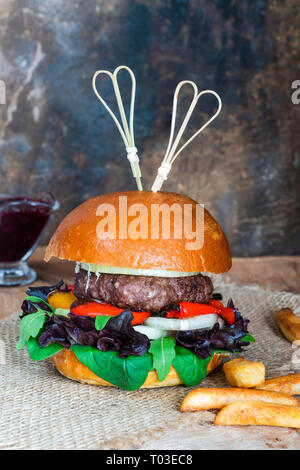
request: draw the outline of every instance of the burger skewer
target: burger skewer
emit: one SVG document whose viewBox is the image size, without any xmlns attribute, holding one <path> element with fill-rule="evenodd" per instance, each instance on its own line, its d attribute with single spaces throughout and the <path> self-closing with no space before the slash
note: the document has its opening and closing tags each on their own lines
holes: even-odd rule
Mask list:
<svg viewBox="0 0 300 470">
<path fill-rule="evenodd" d="M 97 97 L 113 119 L 120 133 L 125 145 L 127 153 L 127 157 L 130 163 L 133 175 L 136 180 L 137 187 L 139 191 L 143 190 L 141 179 L 142 175 L 140 170 L 139 159 L 135 145 L 133 124 L 134 114 L 134 107 L 136 86 L 136 82 L 134 74 L 130 68 L 126 66 L 118 66 L 113 73 L 106 70 L 102 70 L 96 71 L 93 77 L 92 84 L 93 90 Z M 102 97 L 99 92 L 96 85 L 96 80 L 101 75 L 105 75 L 109 76 L 112 82 L 119 110 L 122 122 L 122 126 L 118 119 L 106 102 Z M 129 127 L 127 120 L 119 87 L 117 78 L 118 74 L 122 69 L 127 71 L 130 75 L 132 87 L 131 92 L 130 113 L 129 122 L 130 120 Z"/>
</svg>

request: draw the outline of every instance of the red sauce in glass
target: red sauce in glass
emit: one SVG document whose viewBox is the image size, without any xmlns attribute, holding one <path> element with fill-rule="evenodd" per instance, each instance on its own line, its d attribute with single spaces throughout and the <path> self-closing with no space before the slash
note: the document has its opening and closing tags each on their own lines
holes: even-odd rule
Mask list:
<svg viewBox="0 0 300 470">
<path fill-rule="evenodd" d="M 24 197 L 18 197 L 0 196 L 0 262 L 4 263 L 20 261 L 33 246 L 41 233 L 47 222 L 52 211 L 51 205 L 41 200 Z"/>
</svg>

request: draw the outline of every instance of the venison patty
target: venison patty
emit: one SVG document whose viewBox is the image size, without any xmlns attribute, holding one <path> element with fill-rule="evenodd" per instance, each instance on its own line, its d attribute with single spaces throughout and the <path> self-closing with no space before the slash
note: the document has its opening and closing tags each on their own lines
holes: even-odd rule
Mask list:
<svg viewBox="0 0 300 470">
<path fill-rule="evenodd" d="M 74 294 L 80 299 L 85 298 L 89 298 L 102 301 L 124 309 L 130 309 L 134 311 L 147 311 L 153 313 L 159 312 L 169 305 L 176 304 L 182 301 L 204 303 L 208 303 L 213 291 L 213 285 L 211 280 L 208 276 L 204 276 L 200 274 L 192 276 L 171 278 L 159 277 L 112 274 L 93 274 L 81 269 L 76 277 Z"/>
</svg>

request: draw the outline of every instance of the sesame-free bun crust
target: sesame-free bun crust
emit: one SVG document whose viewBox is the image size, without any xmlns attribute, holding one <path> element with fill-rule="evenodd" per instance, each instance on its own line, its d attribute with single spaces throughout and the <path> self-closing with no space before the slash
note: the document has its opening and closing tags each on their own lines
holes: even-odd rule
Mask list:
<svg viewBox="0 0 300 470">
<path fill-rule="evenodd" d="M 186 244 L 190 242 L 184 235 L 179 239 L 174 239 L 174 217 L 170 216 L 170 239 L 162 239 L 162 224 L 160 223 L 158 228 L 159 234 L 158 239 L 151 239 L 151 235 L 146 239 L 133 239 L 129 237 L 125 239 L 118 239 L 119 229 L 119 196 L 127 196 L 127 208 L 135 204 L 143 204 L 147 209 L 149 233 L 151 225 L 151 204 L 166 204 L 170 207 L 174 204 L 178 204 L 184 214 L 184 205 L 191 205 L 193 216 L 193 231 L 196 226 L 196 202 L 189 197 L 179 194 L 166 192 L 134 191 L 105 194 L 88 200 L 69 213 L 61 223 L 52 237 L 46 251 L 45 260 L 47 261 L 53 256 L 60 259 L 125 268 L 161 270 L 190 273 L 199 272 L 223 273 L 231 269 L 231 253 L 226 237 L 220 226 L 207 210 L 204 211 L 204 243 L 201 249 L 187 249 Z M 100 239 L 99 234 L 99 222 L 105 214 L 96 215 L 98 207 L 103 204 L 108 204 L 114 206 L 116 213 L 116 229 L 117 239 Z M 128 217 L 127 222 L 129 226 L 139 213 Z"/>
<path fill-rule="evenodd" d="M 51 357 L 51 361 L 59 372 L 64 376 L 68 378 L 82 383 L 86 383 L 91 385 L 114 386 L 114 385 L 95 375 L 90 369 L 80 362 L 74 353 L 70 350 L 63 349 L 55 355 Z M 157 374 L 155 370 L 150 371 L 145 382 L 141 388 L 153 388 L 179 385 L 183 383 L 173 366 L 171 366 L 170 371 L 164 381 L 160 382 L 159 381 Z M 219 366 L 223 358 L 227 356 L 226 354 L 214 354 L 208 365 L 207 374 L 213 371 L 217 367 Z"/>
</svg>

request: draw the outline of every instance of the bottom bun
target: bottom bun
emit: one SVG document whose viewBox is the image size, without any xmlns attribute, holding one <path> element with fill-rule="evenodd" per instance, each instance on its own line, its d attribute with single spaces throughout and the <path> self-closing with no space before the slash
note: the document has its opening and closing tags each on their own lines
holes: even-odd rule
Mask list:
<svg viewBox="0 0 300 470">
<path fill-rule="evenodd" d="M 110 386 L 115 386 L 94 374 L 90 369 L 80 362 L 74 353 L 70 350 L 63 349 L 51 358 L 52 363 L 63 376 L 76 381 L 93 385 Z M 183 382 L 172 365 L 166 378 L 161 383 L 159 380 L 155 370 L 150 371 L 146 380 L 141 388 L 151 388 L 169 386 L 173 386 L 183 384 Z M 207 375 L 219 366 L 223 358 L 229 356 L 226 354 L 214 354 L 207 367 Z"/>
</svg>

